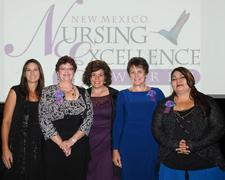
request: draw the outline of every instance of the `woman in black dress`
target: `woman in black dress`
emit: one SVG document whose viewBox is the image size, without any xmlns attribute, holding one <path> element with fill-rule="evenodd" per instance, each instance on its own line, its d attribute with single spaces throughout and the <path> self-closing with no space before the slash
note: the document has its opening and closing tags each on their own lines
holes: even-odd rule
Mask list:
<svg viewBox="0 0 225 180">
<path fill-rule="evenodd" d="M 158 166 L 159 170 L 159 180 L 208 180 L 225 180 L 225 161 L 219 147 L 218 141 L 225 131 L 225 125 L 223 113 L 212 97 L 206 95 L 198 91 L 195 86 L 195 81 L 194 77 L 190 71 L 183 67 L 178 67 L 173 70 L 171 74 L 171 83 L 173 90 L 172 95 L 159 102 L 154 112 L 152 126 L 152 131 L 155 138 L 159 144 Z"/>
<path fill-rule="evenodd" d="M 42 90 L 44 87 L 44 75 L 40 63 L 34 59 L 30 59 L 24 64 L 20 84 L 17 86 L 13 86 L 10 91 L 6 100 L 4 110 L 4 115 L 2 125 L 2 159 L 4 164 L 0 173 L 0 179 L 3 180 L 43 180 L 43 168 L 42 164 L 41 143 L 42 134 L 39 126 L 38 119 L 38 103 L 40 99 Z"/>
<path fill-rule="evenodd" d="M 88 140 L 88 135 L 92 125 L 93 119 L 93 110 L 90 97 L 87 91 L 83 88 L 73 85 L 72 81 L 77 68 L 74 60 L 68 56 L 63 56 L 58 61 L 55 68 L 59 79 L 58 85 L 53 85 L 45 88 L 42 92 L 42 96 L 39 105 L 39 122 L 46 141 L 44 141 L 43 148 L 44 161 L 46 169 L 46 176 L 47 180 L 60 180 L 64 179 L 69 180 L 86 180 L 88 165 L 90 158 L 90 150 Z"/>
</svg>

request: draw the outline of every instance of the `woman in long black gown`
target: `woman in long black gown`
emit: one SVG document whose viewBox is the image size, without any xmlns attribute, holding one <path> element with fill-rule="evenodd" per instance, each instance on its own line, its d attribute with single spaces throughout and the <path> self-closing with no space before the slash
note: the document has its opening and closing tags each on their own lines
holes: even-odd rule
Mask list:
<svg viewBox="0 0 225 180">
<path fill-rule="evenodd" d="M 38 103 L 40 99 L 42 90 L 44 87 L 44 75 L 40 63 L 34 59 L 30 59 L 24 65 L 20 84 L 12 87 L 5 102 L 3 123 L 2 124 L 2 157 L 3 163 L 2 171 L 0 171 L 0 180 L 43 180 L 43 170 L 41 148 L 41 144 L 42 134 L 39 126 L 38 119 Z"/>
<path fill-rule="evenodd" d="M 43 147 L 44 161 L 46 169 L 46 176 L 47 180 L 86 180 L 88 165 L 90 158 L 90 150 L 87 136 L 91 128 L 93 120 L 93 110 L 90 97 L 87 91 L 83 88 L 73 85 L 72 81 L 77 68 L 74 60 L 68 56 L 63 56 L 58 61 L 56 65 L 56 69 L 59 79 L 58 85 L 49 86 L 43 89 L 42 96 L 39 105 L 39 122 L 45 139 Z"/>
</svg>

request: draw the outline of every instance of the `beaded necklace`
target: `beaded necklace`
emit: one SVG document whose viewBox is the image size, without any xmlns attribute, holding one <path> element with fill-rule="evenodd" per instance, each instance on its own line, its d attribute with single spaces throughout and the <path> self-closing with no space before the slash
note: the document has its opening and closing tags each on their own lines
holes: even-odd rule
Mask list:
<svg viewBox="0 0 225 180">
<path fill-rule="evenodd" d="M 57 84 L 58 88 L 65 92 L 65 94 L 67 94 L 71 92 L 72 90 L 72 96 L 74 101 L 76 97 L 75 89 L 75 85 L 72 84 L 72 86 L 71 90 L 67 91 L 63 90 L 60 86 L 61 85 Z"/>
<path fill-rule="evenodd" d="M 187 133 L 190 134 L 190 132 L 186 130 L 180 122 L 178 118 L 179 117 L 185 121 L 186 122 L 190 124 L 191 124 L 191 121 L 186 120 L 185 117 L 186 117 L 191 114 L 194 110 L 194 107 L 191 111 L 183 116 L 182 116 L 177 112 L 179 111 L 174 110 L 173 113 L 174 111 L 175 118 L 178 123 L 183 130 Z"/>
<path fill-rule="evenodd" d="M 75 88 L 74 89 L 75 85 L 72 84 L 72 86 L 71 90 L 67 91 L 67 92 L 64 90 L 62 90 L 59 84 L 57 84 L 57 86 L 60 90 L 64 91 L 66 95 L 67 94 L 70 93 L 72 90 L 72 96 L 74 101 L 76 97 Z M 65 111 L 66 113 L 65 108 L 65 103 L 64 106 L 64 110 L 63 108 L 64 116 L 65 119 L 68 119 L 72 116 L 70 115 L 65 115 L 66 114 Z"/>
</svg>

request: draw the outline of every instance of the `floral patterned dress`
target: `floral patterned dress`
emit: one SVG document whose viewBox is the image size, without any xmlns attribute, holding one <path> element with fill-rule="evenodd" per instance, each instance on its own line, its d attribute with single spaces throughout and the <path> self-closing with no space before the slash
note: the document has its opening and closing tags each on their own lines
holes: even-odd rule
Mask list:
<svg viewBox="0 0 225 180">
<path fill-rule="evenodd" d="M 44 135 L 45 140 L 43 146 L 44 162 L 46 169 L 46 176 L 47 180 L 60 180 L 64 179 L 71 180 L 86 180 L 87 173 L 88 169 L 88 165 L 90 158 L 90 150 L 88 140 L 88 136 L 93 120 L 93 109 L 91 100 L 87 91 L 83 88 L 77 87 L 79 91 L 79 96 L 77 100 L 73 101 L 66 100 L 64 93 L 60 93 L 61 90 L 55 85 L 48 87 L 44 89 L 42 93 L 42 97 L 39 104 L 39 119 L 41 128 Z M 71 148 L 71 155 L 67 158 L 64 153 L 58 146 L 58 145 L 51 140 L 51 137 L 58 135 L 63 139 L 61 140 L 67 140 L 73 136 L 79 129 L 86 134 L 74 144 Z"/>
</svg>

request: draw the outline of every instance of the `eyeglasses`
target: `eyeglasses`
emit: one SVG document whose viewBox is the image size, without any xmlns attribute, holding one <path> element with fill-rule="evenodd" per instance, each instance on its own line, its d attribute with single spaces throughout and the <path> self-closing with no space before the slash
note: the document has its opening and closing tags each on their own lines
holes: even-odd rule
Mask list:
<svg viewBox="0 0 225 180">
<path fill-rule="evenodd" d="M 62 71 L 74 71 L 74 68 L 58 68 Z"/>
</svg>

